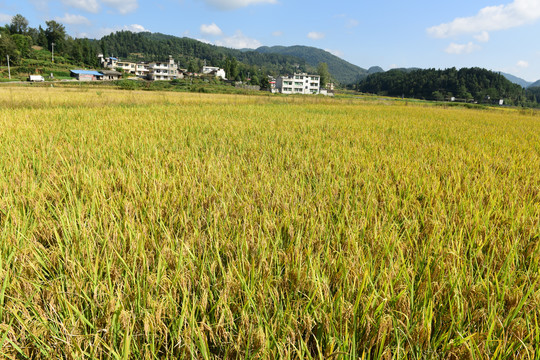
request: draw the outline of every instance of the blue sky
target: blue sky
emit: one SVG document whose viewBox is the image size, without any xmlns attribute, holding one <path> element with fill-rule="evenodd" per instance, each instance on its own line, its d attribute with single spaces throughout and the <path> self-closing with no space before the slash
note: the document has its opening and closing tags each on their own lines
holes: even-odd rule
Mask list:
<svg viewBox="0 0 540 360">
<path fill-rule="evenodd" d="M 44 24 L 46 20 L 57 20 L 65 25 L 71 36 L 97 38 L 116 30 L 149 31 L 194 38 L 215 44 L 237 48 L 253 48 L 264 45 L 306 45 L 325 49 L 361 67 L 380 66 L 386 70 L 395 67 L 409 67 L 436 68 L 477 66 L 510 73 L 530 81 L 540 80 L 540 0 L 455 0 L 451 2 L 416 0 L 409 1 L 395 0 L 364 1 L 360 0 L 340 0 L 321 2 L 302 0 L 42 0 L 0 0 L 0 24 L 8 23 L 13 15 L 19 13 L 25 16 L 33 27 Z"/>
</svg>

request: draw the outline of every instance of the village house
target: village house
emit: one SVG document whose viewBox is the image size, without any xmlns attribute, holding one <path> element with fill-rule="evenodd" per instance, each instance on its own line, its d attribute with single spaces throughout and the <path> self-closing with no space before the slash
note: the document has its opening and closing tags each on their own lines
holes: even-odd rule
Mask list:
<svg viewBox="0 0 540 360">
<path fill-rule="evenodd" d="M 142 78 L 147 78 L 149 73 L 149 65 L 145 63 L 137 63 L 135 69 L 135 75 Z"/>
<path fill-rule="evenodd" d="M 179 78 L 183 78 L 183 74 L 179 74 L 178 67 L 171 55 L 169 56 L 169 60 L 165 62 L 154 62 L 148 63 L 140 62 L 138 63 L 126 61 L 120 61 L 119 59 L 111 57 L 104 58 L 102 54 L 98 55 L 98 56 L 103 67 L 111 69 L 119 69 L 129 74 L 137 76 L 137 77 L 154 81 L 157 80 L 171 80 Z"/>
<path fill-rule="evenodd" d="M 178 66 L 175 62 L 171 55 L 168 62 L 153 62 L 147 65 L 149 69 L 147 79 L 155 81 L 156 80 L 172 80 L 177 78 L 178 74 Z"/>
<path fill-rule="evenodd" d="M 121 78 L 122 74 L 122 73 L 117 71 L 111 70 L 101 70 L 100 73 L 103 74 L 103 79 L 101 80 L 107 80 L 111 81 L 114 80 L 118 80 Z"/>
<path fill-rule="evenodd" d="M 94 70 L 71 70 L 70 73 L 71 77 L 75 77 L 77 81 L 96 81 L 103 80 L 104 75 L 101 73 Z"/>
<path fill-rule="evenodd" d="M 122 61 L 118 61 L 117 64 L 116 68 L 120 69 L 127 73 L 135 75 L 136 69 L 136 63 L 132 62 Z"/>
<path fill-rule="evenodd" d="M 115 57 L 110 57 L 104 58 L 103 54 L 98 54 L 98 57 L 100 61 L 100 63 L 103 68 L 107 68 L 114 69 L 118 66 L 117 65 L 119 59 Z"/>
<path fill-rule="evenodd" d="M 216 77 L 218 77 L 224 80 L 228 80 L 226 78 L 226 74 L 225 70 L 218 67 L 207 66 L 203 66 L 202 73 L 205 74 L 213 75 Z"/>
<path fill-rule="evenodd" d="M 277 91 L 283 94 L 320 94 L 320 75 L 311 75 L 304 73 L 294 73 L 293 76 L 278 76 L 276 80 L 276 87 Z"/>
</svg>

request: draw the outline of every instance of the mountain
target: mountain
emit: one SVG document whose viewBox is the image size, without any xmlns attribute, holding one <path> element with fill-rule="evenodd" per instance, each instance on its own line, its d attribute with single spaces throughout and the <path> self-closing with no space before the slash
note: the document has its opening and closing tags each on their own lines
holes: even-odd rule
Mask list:
<svg viewBox="0 0 540 360">
<path fill-rule="evenodd" d="M 369 75 L 377 73 L 384 72 L 384 71 L 381 67 L 377 66 L 373 66 L 368 69 L 367 74 Z"/>
<path fill-rule="evenodd" d="M 539 87 L 540 87 L 540 80 L 537 81 L 529 85 L 528 88 Z"/>
<path fill-rule="evenodd" d="M 517 77 L 513 75 L 502 72 L 500 72 L 500 74 L 513 83 L 517 84 L 525 88 L 529 87 L 532 83 L 525 80 L 521 78 Z"/>
<path fill-rule="evenodd" d="M 328 65 L 328 69 L 333 78 L 341 84 L 352 84 L 360 78 L 364 77 L 368 74 L 368 70 L 365 69 L 350 63 L 324 50 L 312 47 L 304 46 L 292 46 L 288 47 L 282 46 L 278 46 L 268 47 L 264 46 L 257 49 L 254 51 L 264 54 L 275 54 L 291 56 L 302 59 L 310 66 L 315 67 L 320 63 L 325 63 Z M 379 72 L 379 68 L 375 66 L 373 72 Z"/>
</svg>

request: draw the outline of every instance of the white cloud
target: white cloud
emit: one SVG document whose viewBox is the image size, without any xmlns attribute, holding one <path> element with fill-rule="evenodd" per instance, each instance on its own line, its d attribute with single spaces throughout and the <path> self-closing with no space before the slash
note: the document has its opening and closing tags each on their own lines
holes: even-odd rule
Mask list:
<svg viewBox="0 0 540 360">
<path fill-rule="evenodd" d="M 208 5 L 215 7 L 221 10 L 231 10 L 258 4 L 276 4 L 278 0 L 202 0 Z"/>
<path fill-rule="evenodd" d="M 527 61 L 521 60 L 517 62 L 517 66 L 520 68 L 524 69 L 529 67 L 529 63 Z"/>
<path fill-rule="evenodd" d="M 308 33 L 307 37 L 313 40 L 319 40 L 324 38 L 325 36 L 325 34 L 320 32 L 311 32 L 309 33 Z"/>
<path fill-rule="evenodd" d="M 98 13 L 101 9 L 102 5 L 107 6 L 117 11 L 121 14 L 126 14 L 135 11 L 138 7 L 138 0 L 61 0 L 64 5 L 74 8 L 92 13 Z M 41 0 L 32 0 L 35 1 L 43 1 Z"/>
<path fill-rule="evenodd" d="M 121 14 L 126 14 L 135 11 L 138 7 L 138 0 L 101 0 L 103 4 L 104 4 L 116 10 Z"/>
<path fill-rule="evenodd" d="M 357 27 L 360 23 L 357 19 L 351 18 L 346 15 L 348 14 L 338 14 L 340 15 L 335 15 L 334 18 L 340 19 L 344 19 L 346 28 L 351 29 Z"/>
<path fill-rule="evenodd" d="M 106 28 L 102 28 L 97 31 L 93 36 L 94 38 L 99 39 L 102 37 L 118 31 L 129 31 L 137 33 L 138 32 L 145 32 L 150 31 L 143 26 L 138 24 L 133 24 L 129 25 L 125 25 L 122 27 Z"/>
<path fill-rule="evenodd" d="M 216 45 L 221 46 L 232 48 L 241 49 L 254 49 L 259 47 L 263 45 L 257 40 L 250 38 L 246 36 L 239 30 L 232 36 L 224 37 L 216 42 Z"/>
<path fill-rule="evenodd" d="M 446 53 L 451 54 L 456 54 L 456 55 L 472 53 L 474 51 L 479 49 L 480 47 L 472 42 L 468 42 L 470 43 L 464 44 L 451 43 L 445 50 Z"/>
<path fill-rule="evenodd" d="M 54 20 L 63 24 L 74 25 L 89 25 L 92 23 L 87 18 L 81 15 L 77 15 L 65 13 L 64 17 L 56 17 Z"/>
<path fill-rule="evenodd" d="M 146 32 L 150 31 L 143 26 L 138 24 L 130 24 L 132 25 L 127 25 L 123 27 L 123 30 L 125 30 L 137 33 L 140 32 Z"/>
<path fill-rule="evenodd" d="M 483 32 L 473 37 L 478 41 L 481 42 L 488 42 L 490 38 L 490 36 L 488 32 L 487 31 L 483 31 Z"/>
<path fill-rule="evenodd" d="M 280 37 L 284 35 L 285 34 L 281 31 L 274 31 L 272 34 L 272 36 L 276 37 Z"/>
<path fill-rule="evenodd" d="M 11 23 L 12 17 L 11 15 L 3 14 L 0 13 L 0 23 Z"/>
<path fill-rule="evenodd" d="M 389 68 L 390 69 L 397 69 L 399 66 L 396 64 L 391 64 Z"/>
<path fill-rule="evenodd" d="M 345 27 L 350 29 L 358 26 L 359 25 L 359 21 L 355 19 L 348 19 Z"/>
<path fill-rule="evenodd" d="M 35 6 L 37 10 L 43 13 L 45 13 L 49 11 L 48 0 L 30 0 L 31 3 Z"/>
<path fill-rule="evenodd" d="M 91 13 L 95 13 L 99 12 L 100 8 L 100 6 L 97 0 L 62 0 L 62 3 L 67 6 L 86 11 Z"/>
<path fill-rule="evenodd" d="M 214 44 L 210 41 L 206 39 L 201 38 L 197 38 L 194 40 L 200 41 L 200 42 L 212 45 Z"/>
<path fill-rule="evenodd" d="M 511 3 L 506 5 L 490 6 L 483 8 L 476 15 L 469 17 L 456 18 L 451 22 L 438 25 L 427 29 L 428 34 L 437 38 L 447 38 L 465 34 L 481 33 L 485 31 L 490 31 L 503 30 L 532 23 L 540 18 L 540 1 L 536 0 L 515 0 Z"/>
<path fill-rule="evenodd" d="M 223 35 L 223 31 L 214 23 L 213 23 L 209 25 L 203 24 L 202 26 L 201 24 L 200 30 L 202 34 L 206 35 L 219 36 Z"/>
<path fill-rule="evenodd" d="M 325 51 L 326 51 L 336 56 L 341 57 L 345 54 L 342 51 L 338 50 L 325 49 Z"/>
</svg>

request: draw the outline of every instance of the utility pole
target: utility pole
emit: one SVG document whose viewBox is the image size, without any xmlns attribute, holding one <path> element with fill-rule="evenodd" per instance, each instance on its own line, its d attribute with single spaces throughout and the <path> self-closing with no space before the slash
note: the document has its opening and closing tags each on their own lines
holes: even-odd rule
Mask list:
<svg viewBox="0 0 540 360">
<path fill-rule="evenodd" d="M 54 48 L 55 44 L 56 43 L 52 42 L 52 63 L 54 63 Z"/>
<path fill-rule="evenodd" d="M 9 79 L 11 80 L 10 65 L 9 59 L 9 55 L 5 55 L 7 56 L 7 61 L 8 69 Z"/>
</svg>

